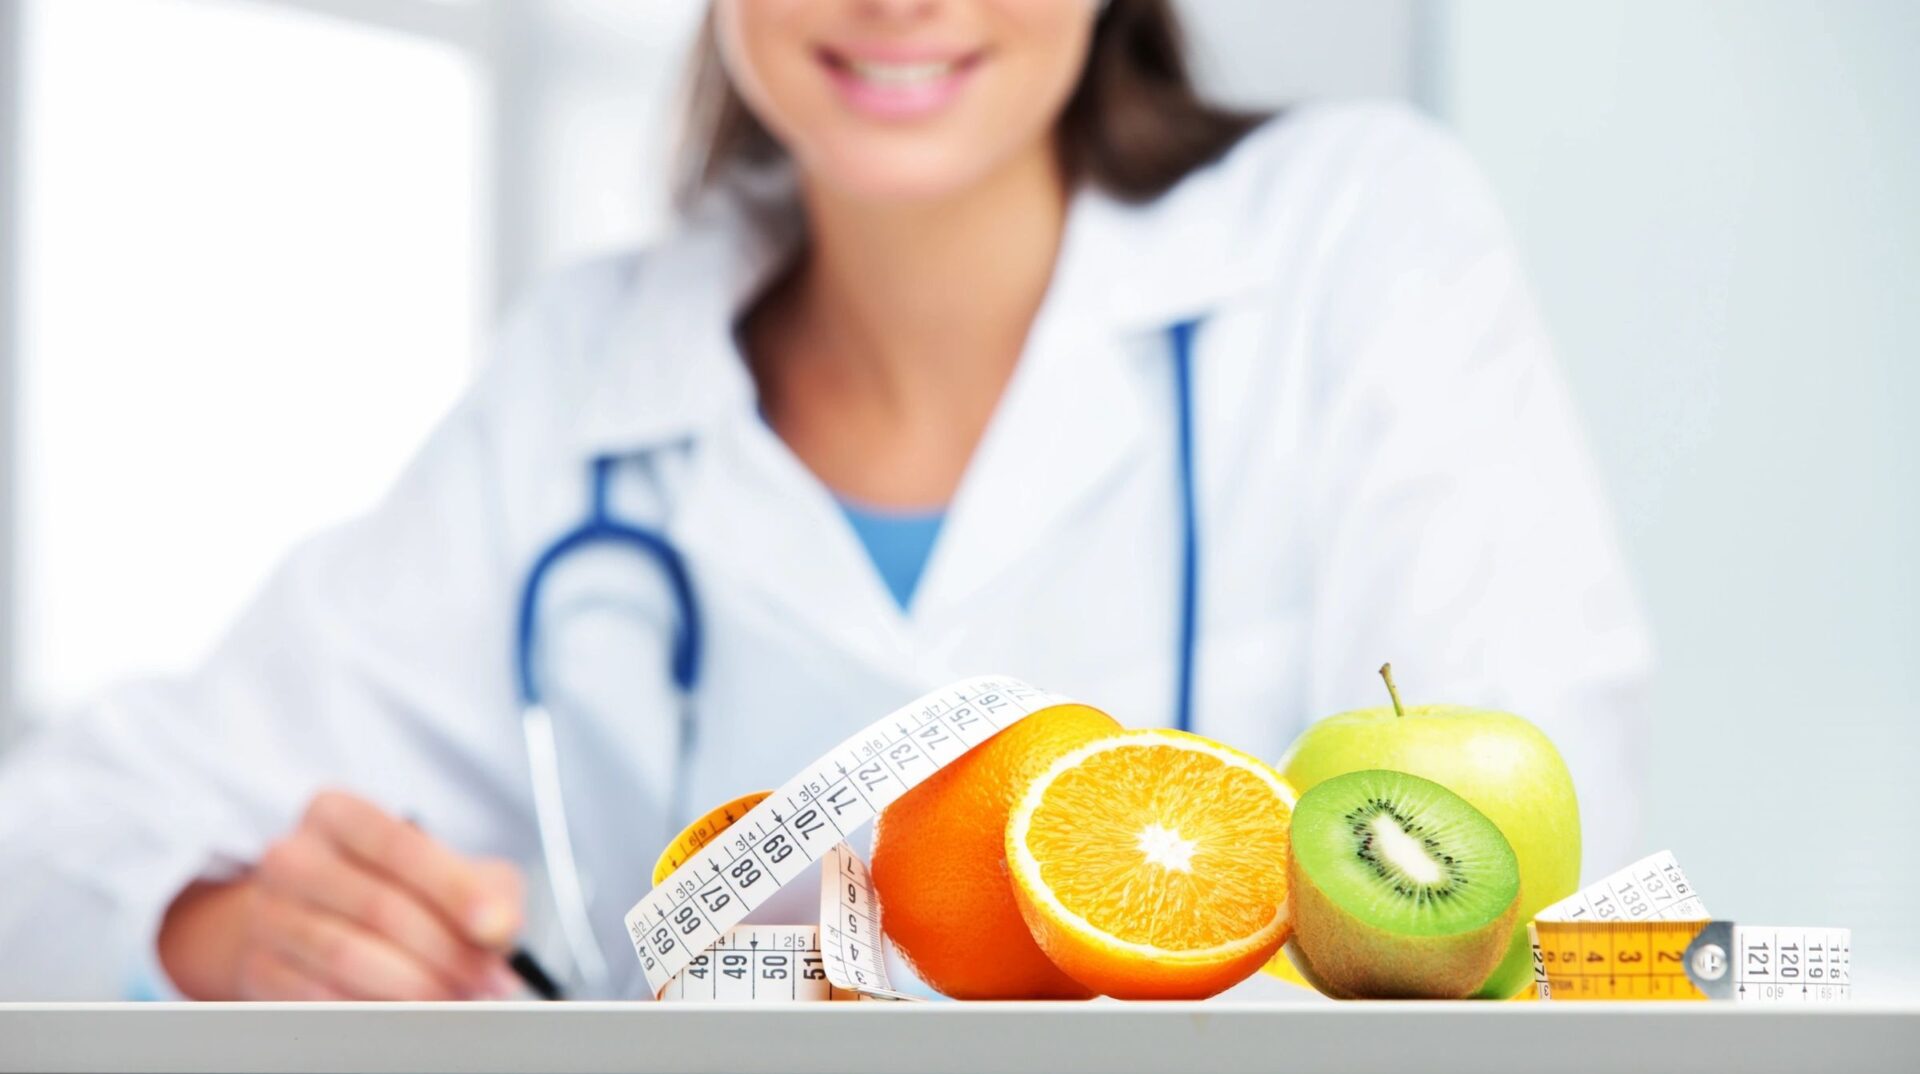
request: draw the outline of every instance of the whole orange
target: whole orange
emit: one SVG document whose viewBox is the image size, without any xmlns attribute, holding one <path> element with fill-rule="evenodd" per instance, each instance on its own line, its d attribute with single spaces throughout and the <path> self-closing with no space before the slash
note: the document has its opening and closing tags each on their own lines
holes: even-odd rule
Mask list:
<svg viewBox="0 0 1920 1074">
<path fill-rule="evenodd" d="M 1036 712 L 994 735 L 894 802 L 876 819 L 870 871 L 883 909 L 883 927 L 899 952 L 926 983 L 946 996 L 962 999 L 1090 998 L 1093 993 L 1058 969 L 1038 947 L 1020 913 L 1009 877 L 1005 854 L 1005 831 L 1011 810 L 1030 782 L 1060 757 L 1083 744 L 1121 732 L 1121 726 L 1107 714 L 1083 705 L 1062 705 Z"/>
</svg>

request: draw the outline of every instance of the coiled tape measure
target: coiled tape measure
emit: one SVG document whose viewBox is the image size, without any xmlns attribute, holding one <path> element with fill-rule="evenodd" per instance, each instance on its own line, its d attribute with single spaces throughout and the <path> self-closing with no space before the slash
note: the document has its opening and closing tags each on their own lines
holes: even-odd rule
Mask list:
<svg viewBox="0 0 1920 1074">
<path fill-rule="evenodd" d="M 1849 929 L 1753 927 L 1713 920 L 1671 853 L 1662 851 L 1615 873 L 1540 912 L 1529 927 L 1538 995 L 1542 1000 L 1730 1000 L 1738 1002 L 1827 1002 L 1851 998 Z"/>
<path fill-rule="evenodd" d="M 741 924 L 728 929 L 712 947 L 691 955 L 685 968 L 673 976 L 657 998 L 672 1001 L 760 1002 L 914 998 L 892 990 L 886 973 L 885 950 L 877 899 L 863 862 L 843 841 L 831 848 L 821 863 L 820 926 Z M 773 792 L 748 794 L 714 809 L 682 831 L 657 860 L 652 879 L 657 888 L 702 849 L 746 817 Z M 721 876 L 734 874 L 733 883 L 751 890 L 771 875 L 751 854 L 736 859 Z M 721 894 L 708 885 L 703 903 L 725 909 Z M 802 810 L 793 820 L 804 830 L 812 825 Z M 776 844 L 767 853 L 780 854 Z"/>
<path fill-rule="evenodd" d="M 1034 712 L 1069 702 L 1012 678 L 989 676 L 961 681 L 913 701 L 848 739 L 775 790 L 743 796 L 708 813 L 673 840 L 655 867 L 654 888 L 626 913 L 626 927 L 652 993 L 663 1000 L 752 1001 L 915 998 L 894 990 L 887 975 L 881 910 L 864 864 L 844 840 L 901 795 L 1004 728 Z M 747 916 L 816 862 L 821 862 L 821 926 L 741 924 Z"/>
</svg>

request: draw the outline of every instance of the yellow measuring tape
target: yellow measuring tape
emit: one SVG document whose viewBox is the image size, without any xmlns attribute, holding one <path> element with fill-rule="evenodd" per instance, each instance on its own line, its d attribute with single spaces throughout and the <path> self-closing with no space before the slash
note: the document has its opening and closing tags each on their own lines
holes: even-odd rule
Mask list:
<svg viewBox="0 0 1920 1074">
<path fill-rule="evenodd" d="M 651 883 L 658 886 L 720 834 L 746 815 L 770 795 L 771 791 L 760 791 L 741 796 L 713 809 L 687 826 L 668 845 L 661 853 L 654 866 Z"/>
<path fill-rule="evenodd" d="M 1535 931 L 1549 988 L 1546 997 L 1556 1000 L 1607 999 L 1705 1000 L 1707 995 L 1694 984 L 1686 969 L 1686 951 L 1709 922 L 1640 921 L 1636 922 L 1536 922 Z"/>
<path fill-rule="evenodd" d="M 1541 911 L 1531 925 L 1537 989 L 1542 1000 L 1728 1000 L 1738 1002 L 1824 1002 L 1851 998 L 1851 936 L 1847 929 L 1795 927 L 1756 927 L 1709 919 L 1705 906 L 1670 852 L 1662 851 L 1630 866 Z"/>
<path fill-rule="evenodd" d="M 1850 998 L 1850 938 L 1846 929 L 1753 928 L 1722 921 L 1585 922 L 1535 922 L 1547 982 L 1541 997 L 1553 1000 L 1726 1000 L 1756 1002 L 1823 1002 Z"/>
</svg>

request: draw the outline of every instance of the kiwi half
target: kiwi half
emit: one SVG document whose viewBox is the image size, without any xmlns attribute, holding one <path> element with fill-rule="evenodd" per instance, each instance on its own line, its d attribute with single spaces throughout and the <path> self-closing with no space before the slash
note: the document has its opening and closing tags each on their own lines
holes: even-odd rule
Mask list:
<svg viewBox="0 0 1920 1074">
<path fill-rule="evenodd" d="M 1359 998 L 1462 998 L 1475 992 L 1504 957 L 1517 915 L 1520 887 L 1517 857 L 1497 826 L 1468 802 L 1437 783 L 1398 771 L 1362 770 L 1325 780 L 1300 798 L 1292 819 L 1289 882 L 1296 961 L 1304 960 L 1303 971 L 1330 995 Z"/>
</svg>

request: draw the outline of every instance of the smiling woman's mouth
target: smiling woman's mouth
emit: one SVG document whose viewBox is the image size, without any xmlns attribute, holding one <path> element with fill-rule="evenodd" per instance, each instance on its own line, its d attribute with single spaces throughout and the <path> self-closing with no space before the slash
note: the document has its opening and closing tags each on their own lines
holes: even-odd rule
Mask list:
<svg viewBox="0 0 1920 1074">
<path fill-rule="evenodd" d="M 844 102 L 856 111 L 882 119 L 919 119 L 943 109 L 956 97 L 971 74 L 978 68 L 984 54 L 978 51 L 946 56 L 899 56 L 854 55 L 822 47 L 817 53 L 819 60 Z"/>
</svg>

